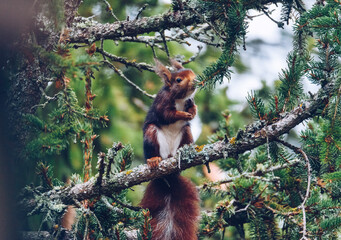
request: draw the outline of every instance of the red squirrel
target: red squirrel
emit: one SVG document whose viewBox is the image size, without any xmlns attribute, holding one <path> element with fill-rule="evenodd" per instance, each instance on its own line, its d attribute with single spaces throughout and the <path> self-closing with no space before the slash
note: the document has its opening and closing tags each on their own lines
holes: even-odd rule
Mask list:
<svg viewBox="0 0 341 240">
<path fill-rule="evenodd" d="M 151 168 L 156 168 L 161 160 L 174 156 L 178 148 L 188 144 L 193 144 L 193 139 L 189 121 L 195 117 L 196 113 L 196 106 L 193 99 L 195 92 L 195 75 L 192 70 L 183 68 L 181 64 L 174 60 L 170 60 L 175 71 L 171 72 L 155 58 L 156 65 L 155 72 L 162 78 L 164 85 L 158 93 L 146 117 L 143 128 L 144 140 L 144 153 L 147 164 Z M 147 187 L 143 198 L 140 204 L 141 207 L 149 209 L 152 217 L 151 223 L 152 231 L 152 240 L 193 240 L 197 239 L 197 229 L 199 214 L 199 197 L 196 188 L 192 182 L 178 173 L 174 173 L 165 177 L 151 181 Z"/>
</svg>

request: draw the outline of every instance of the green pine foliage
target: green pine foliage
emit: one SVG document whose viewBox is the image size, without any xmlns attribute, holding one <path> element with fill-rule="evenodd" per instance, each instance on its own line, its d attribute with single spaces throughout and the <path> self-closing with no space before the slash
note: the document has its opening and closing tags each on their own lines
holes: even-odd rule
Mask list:
<svg viewBox="0 0 341 240">
<path fill-rule="evenodd" d="M 150 217 L 145 210 L 131 206 L 130 202 L 126 197 L 128 189 L 125 189 L 118 193 L 114 193 L 112 197 L 108 196 L 102 196 L 94 199 L 86 200 L 86 207 L 82 207 L 78 208 L 77 213 L 76 222 L 73 226 L 78 238 L 82 239 L 86 236 L 92 239 L 108 238 L 111 239 L 126 239 L 130 232 L 136 232 L 137 235 L 146 240 L 151 238 L 151 234 L 149 221 Z M 107 154 L 103 160 L 105 164 L 98 163 L 98 170 L 97 179 L 109 179 L 116 173 L 122 172 L 129 168 L 134 155 L 130 145 L 124 146 L 120 143 L 114 143 L 112 148 L 109 149 Z M 106 174 L 100 178 L 98 174 Z M 98 160 L 101 161 L 101 153 Z"/>
<path fill-rule="evenodd" d="M 304 107 L 299 104 L 308 99 L 302 84 L 303 79 L 307 78 L 313 83 L 322 87 L 331 82 L 334 90 L 323 108 L 317 110 L 320 115 L 310 121 L 300 135 L 301 147 L 307 155 L 311 169 L 311 173 L 307 173 L 307 167 L 303 155 L 274 141 L 259 147 L 250 154 L 219 160 L 218 164 L 232 180 L 222 185 L 212 184 L 207 184 L 200 190 L 206 194 L 214 191 L 219 192 L 220 202 L 216 204 L 216 208 L 209 214 L 205 214 L 201 223 L 201 234 L 209 236 L 216 235 L 228 226 L 235 226 L 240 236 L 249 239 L 302 239 L 303 228 L 307 228 L 305 237 L 312 239 L 336 239 L 340 237 L 341 181 L 340 167 L 341 145 L 340 70 L 340 44 L 341 30 L 339 21 L 340 15 L 340 2 L 328 0 L 326 4 L 317 4 L 310 10 L 302 13 L 296 22 L 293 49 L 288 55 L 287 62 L 287 68 L 282 70 L 279 76 L 280 84 L 269 96 L 263 96 L 257 91 L 251 92 L 247 98 L 253 117 L 259 121 L 268 124 L 275 122 L 287 112 L 297 107 Z M 223 135 L 229 129 L 221 123 L 219 131 L 209 139 L 216 140 L 224 140 Z M 271 171 L 266 171 L 273 167 L 287 164 L 299 159 L 299 163 L 289 167 Z M 288 16 L 293 7 L 294 1 L 287 1 L 283 11 L 284 16 Z M 315 46 L 314 50 L 308 49 L 308 41 L 315 40 Z M 234 142 L 242 132 L 240 130 L 233 139 L 229 137 L 230 144 Z M 306 202 L 304 202 L 308 185 L 308 178 L 311 178 Z"/>
<path fill-rule="evenodd" d="M 341 17 L 340 2 L 328 0 L 325 4 L 315 4 L 311 10 L 303 12 L 299 1 L 284 1 L 282 11 L 282 20 L 287 22 L 295 8 L 301 11 L 297 17 L 292 51 L 287 55 L 287 66 L 279 75 L 279 86 L 265 95 L 258 91 L 251 92 L 247 99 L 251 113 L 257 121 L 245 127 L 256 135 L 262 127 L 275 122 L 282 118 L 286 113 L 298 107 L 304 109 L 301 103 L 309 98 L 302 85 L 304 78 L 308 78 L 312 83 L 322 87 L 332 82 L 333 93 L 326 97 L 325 106 L 317 111 L 320 115 L 306 123 L 306 129 L 300 133 L 300 147 L 308 157 L 308 165 L 303 154 L 280 143 L 286 137 L 282 137 L 276 142 L 269 138 L 267 143 L 253 150 L 238 156 L 228 156 L 217 161 L 218 166 L 226 173 L 227 179 L 217 183 L 206 183 L 200 188 L 203 199 L 214 198 L 215 205 L 211 211 L 204 211 L 201 218 L 199 238 L 204 240 L 208 237 L 224 239 L 226 228 L 233 228 L 239 238 L 254 239 L 300 239 L 305 236 L 314 239 L 336 239 L 340 237 L 341 225 L 341 88 L 340 58 L 341 54 Z M 41 227 L 59 233 L 60 220 L 67 206 L 59 202 L 51 202 L 44 194 L 47 190 L 64 185 L 53 176 L 51 156 L 63 154 L 75 143 L 80 148 L 84 169 L 82 173 L 69 176 L 70 185 L 79 184 L 86 180 L 86 172 L 98 184 L 129 168 L 134 157 L 133 147 L 115 142 L 105 155 L 100 152 L 96 171 L 91 165 L 99 129 L 107 125 L 108 118 L 92 101 L 95 97 L 91 83 L 97 81 L 94 74 L 99 68 L 100 64 L 97 58 L 84 53 L 74 59 L 74 52 L 69 45 L 61 45 L 52 53 L 42 53 L 50 67 L 54 77 L 54 84 L 59 85 L 54 96 L 42 100 L 42 109 L 38 115 L 25 115 L 27 120 L 35 130 L 36 136 L 27 146 L 26 152 L 31 160 L 38 161 L 37 173 L 41 178 L 41 189 L 34 191 L 28 187 L 25 194 L 34 196 L 39 205 L 28 215 L 40 213 L 42 217 Z M 135 231 L 138 239 L 151 239 L 150 215 L 148 211 L 132 206 L 127 197 L 128 189 L 108 196 L 100 196 L 77 204 L 77 214 L 73 228 L 76 239 L 127 239 L 128 232 Z M 210 29 L 214 34 L 219 33 L 212 41 L 223 48 L 217 61 L 206 68 L 198 78 L 203 90 L 208 90 L 223 82 L 224 78 L 230 79 L 231 67 L 245 38 L 247 27 L 245 1 L 222 1 L 195 1 L 204 17 L 214 28 Z M 215 134 L 208 138 L 209 142 L 223 141 L 233 144 L 250 131 L 238 130 L 231 122 L 231 112 L 225 111 Z M 85 79 L 83 96 L 78 95 L 73 86 L 81 83 Z M 187 6 L 180 6 L 178 1 L 172 1 L 173 10 L 176 11 Z M 316 47 L 312 50 L 308 49 L 307 41 L 314 41 Z M 49 98 L 53 98 L 53 103 L 45 104 Z M 134 90 L 129 90 L 130 97 L 134 96 Z M 116 107 L 114 114 L 120 114 Z M 120 93 L 114 88 L 115 94 Z"/>
<path fill-rule="evenodd" d="M 214 25 L 218 30 L 220 37 L 217 41 L 222 44 L 222 53 L 218 60 L 203 71 L 202 75 L 198 76 L 199 84 L 205 88 L 214 88 L 218 83 L 222 83 L 224 78 L 230 79 L 231 70 L 229 69 L 234 62 L 235 56 L 237 52 L 237 44 L 245 37 L 247 26 L 245 19 L 246 12 L 241 1 L 229 1 L 225 3 L 219 2 L 213 2 L 199 1 L 203 11 L 207 17 L 214 20 Z"/>
</svg>

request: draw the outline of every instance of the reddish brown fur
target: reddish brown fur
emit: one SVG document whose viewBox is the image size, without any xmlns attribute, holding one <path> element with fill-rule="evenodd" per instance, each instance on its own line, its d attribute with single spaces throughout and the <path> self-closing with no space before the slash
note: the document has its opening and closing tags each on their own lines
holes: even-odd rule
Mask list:
<svg viewBox="0 0 341 240">
<path fill-rule="evenodd" d="M 196 105 L 194 105 L 187 110 L 187 111 L 194 116 L 195 116 L 197 112 L 197 108 Z"/>
<path fill-rule="evenodd" d="M 150 168 L 156 168 L 158 166 L 162 159 L 161 157 L 154 157 L 147 159 L 147 163 Z"/>
<path fill-rule="evenodd" d="M 151 168 L 156 168 L 161 160 L 160 153 L 160 144 L 166 144 L 170 143 L 166 141 L 158 142 L 158 133 L 163 134 L 162 129 L 180 120 L 184 121 L 183 125 L 181 131 L 182 136 L 178 147 L 193 143 L 193 139 L 188 121 L 192 120 L 196 114 L 196 106 L 190 97 L 194 90 L 194 85 L 195 74 L 189 69 L 184 69 L 181 64 L 173 60 L 172 64 L 176 71 L 172 73 L 156 59 L 156 64 L 155 71 L 163 80 L 165 84 L 163 88 L 158 93 L 148 113 L 143 127 L 144 137 L 144 152 L 147 163 Z M 140 204 L 143 208 L 149 208 L 152 217 L 151 224 L 153 231 L 153 240 L 193 240 L 197 239 L 197 226 L 199 214 L 199 199 L 197 191 L 192 182 L 176 173 L 160 179 L 153 180 L 148 185 L 143 198 Z M 176 109 L 176 103 L 181 105 L 178 100 L 183 101 L 184 109 L 180 108 Z"/>
<path fill-rule="evenodd" d="M 173 212 L 175 221 L 174 226 L 174 230 L 180 234 L 173 236 L 169 239 L 162 239 L 165 240 L 197 240 L 197 227 L 199 212 L 199 199 L 197 191 L 195 187 L 191 181 L 177 174 L 166 177 L 167 184 L 164 179 L 158 179 L 151 182 L 146 189 L 145 194 L 140 204 L 143 207 L 149 209 L 153 218 L 151 222 L 152 229 L 158 229 L 154 231 L 152 239 L 160 239 L 166 229 L 157 227 L 158 223 L 156 216 L 160 213 L 166 204 L 165 200 L 167 196 L 171 196 L 170 205 L 171 212 Z"/>
<path fill-rule="evenodd" d="M 193 138 L 190 127 L 191 126 L 187 125 L 183 127 L 183 134 L 182 139 L 180 143 L 180 145 L 179 147 L 185 146 L 184 145 L 193 143 Z"/>
</svg>

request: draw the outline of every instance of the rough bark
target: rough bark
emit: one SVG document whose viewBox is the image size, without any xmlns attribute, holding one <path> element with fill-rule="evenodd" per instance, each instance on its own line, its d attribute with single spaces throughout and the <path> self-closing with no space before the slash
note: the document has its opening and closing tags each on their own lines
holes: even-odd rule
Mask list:
<svg viewBox="0 0 341 240">
<path fill-rule="evenodd" d="M 76 14 L 79 7 L 82 2 L 82 0 L 64 0 L 64 10 L 65 22 L 67 27 L 71 27 L 72 24 Z"/>
<path fill-rule="evenodd" d="M 111 24 L 103 24 L 95 22 L 86 22 L 80 17 L 70 29 L 69 38 L 71 43 L 91 43 L 103 39 L 110 39 L 114 40 L 129 36 L 133 37 L 142 34 L 153 32 L 161 32 L 166 29 L 177 28 L 203 23 L 204 21 L 202 17 L 198 16 L 191 11 L 187 10 L 181 10 L 177 11 L 170 11 L 159 16 L 138 18 L 138 20 L 134 20 L 118 21 Z M 260 1 L 246 1 L 244 4 L 246 9 L 258 8 L 262 5 L 281 2 L 277 0 L 269 1 L 262 0 Z"/>
</svg>

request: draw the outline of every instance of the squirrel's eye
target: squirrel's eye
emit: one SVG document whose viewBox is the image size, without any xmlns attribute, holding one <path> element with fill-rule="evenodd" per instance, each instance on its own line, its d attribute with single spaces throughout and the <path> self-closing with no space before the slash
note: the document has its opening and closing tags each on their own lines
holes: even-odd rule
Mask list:
<svg viewBox="0 0 341 240">
<path fill-rule="evenodd" d="M 179 84 L 182 80 L 181 78 L 177 78 L 176 80 Z"/>
</svg>

